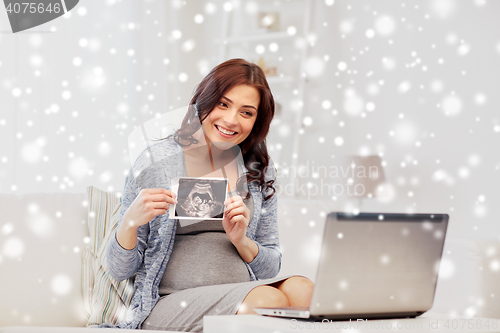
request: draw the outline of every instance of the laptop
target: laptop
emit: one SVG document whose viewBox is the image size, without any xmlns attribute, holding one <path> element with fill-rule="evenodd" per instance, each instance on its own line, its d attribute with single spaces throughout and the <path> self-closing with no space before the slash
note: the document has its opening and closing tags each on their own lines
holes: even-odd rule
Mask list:
<svg viewBox="0 0 500 333">
<path fill-rule="evenodd" d="M 255 312 L 263 315 L 312 320 L 385 319 L 414 317 L 419 316 L 432 307 L 438 276 L 439 266 L 443 250 L 449 217 L 447 214 L 406 214 L 384 213 L 360 213 L 356 215 L 346 213 L 334 212 L 328 215 L 326 220 L 316 278 L 310 307 L 254 308 Z"/>
</svg>

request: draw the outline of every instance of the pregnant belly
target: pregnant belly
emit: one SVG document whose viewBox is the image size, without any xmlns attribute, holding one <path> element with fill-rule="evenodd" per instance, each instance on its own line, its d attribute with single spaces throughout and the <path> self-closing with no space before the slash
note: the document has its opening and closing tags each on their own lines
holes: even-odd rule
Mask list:
<svg viewBox="0 0 500 333">
<path fill-rule="evenodd" d="M 250 276 L 247 268 L 243 260 L 239 255 L 236 249 L 224 232 L 205 232 L 195 235 L 176 235 L 173 250 L 160 284 L 160 294 L 168 294 L 176 291 L 203 286 L 219 284 L 245 282 L 250 280 Z"/>
</svg>

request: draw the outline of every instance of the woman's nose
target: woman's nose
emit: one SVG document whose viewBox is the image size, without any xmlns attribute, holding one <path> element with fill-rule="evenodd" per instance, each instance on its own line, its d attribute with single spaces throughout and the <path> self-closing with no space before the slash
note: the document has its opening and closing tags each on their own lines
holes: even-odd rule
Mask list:
<svg viewBox="0 0 500 333">
<path fill-rule="evenodd" d="M 223 118 L 223 120 L 227 125 L 231 125 L 233 126 L 237 125 L 237 110 L 228 110 L 228 112 L 226 112 Z"/>
</svg>

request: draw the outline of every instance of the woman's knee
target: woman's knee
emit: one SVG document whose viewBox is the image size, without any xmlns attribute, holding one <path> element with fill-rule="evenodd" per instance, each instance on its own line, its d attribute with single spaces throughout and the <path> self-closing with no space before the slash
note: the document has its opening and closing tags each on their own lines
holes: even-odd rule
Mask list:
<svg viewBox="0 0 500 333">
<path fill-rule="evenodd" d="M 291 306 L 309 306 L 311 299 L 314 287 L 314 283 L 309 279 L 305 277 L 299 276 L 295 276 L 289 278 L 282 283 L 279 288 L 285 295 L 288 299 Z"/>
<path fill-rule="evenodd" d="M 278 289 L 268 285 L 262 285 L 264 286 L 259 286 L 251 290 L 244 300 L 237 313 L 238 314 L 244 314 L 255 313 L 253 310 L 254 307 L 280 307 L 289 306 L 289 302 L 288 299 L 284 293 Z"/>
<path fill-rule="evenodd" d="M 313 289 L 315 284 L 309 278 L 302 276 L 292 276 L 284 281 L 281 285 L 280 288 L 282 290 L 300 290 L 311 291 L 311 293 Z"/>
</svg>

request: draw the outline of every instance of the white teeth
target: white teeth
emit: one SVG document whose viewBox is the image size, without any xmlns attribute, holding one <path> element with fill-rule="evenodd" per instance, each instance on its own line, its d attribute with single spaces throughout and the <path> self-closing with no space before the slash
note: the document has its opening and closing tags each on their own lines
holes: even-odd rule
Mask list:
<svg viewBox="0 0 500 333">
<path fill-rule="evenodd" d="M 221 132 L 228 135 L 232 135 L 236 132 L 231 132 L 224 129 L 218 126 L 217 125 L 217 129 Z"/>
</svg>

